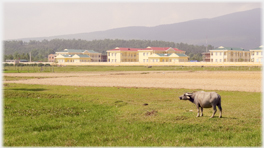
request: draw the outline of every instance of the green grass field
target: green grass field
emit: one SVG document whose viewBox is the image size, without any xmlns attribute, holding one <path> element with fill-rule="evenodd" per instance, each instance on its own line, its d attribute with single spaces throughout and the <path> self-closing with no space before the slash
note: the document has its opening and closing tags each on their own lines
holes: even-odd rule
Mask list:
<svg viewBox="0 0 264 148">
<path fill-rule="evenodd" d="M 187 101 L 179 100 L 178 96 L 192 90 L 182 89 L 138 88 L 110 87 L 85 87 L 63 86 L 30 85 L 22 84 L 4 84 L 4 127 L 3 142 L 4 146 L 261 146 L 261 93 L 251 92 L 217 91 L 222 97 L 223 118 L 218 118 L 219 111 L 214 118 L 209 118 L 212 113 L 212 108 L 204 109 L 204 117 L 195 118 L 196 112 L 195 105 Z"/>
<path fill-rule="evenodd" d="M 45 67 L 44 65 L 41 69 L 41 67 L 33 66 L 5 66 L 3 70 L 4 73 L 37 73 L 41 72 L 45 73 L 54 72 L 60 73 L 75 72 L 85 72 L 90 71 L 88 72 L 95 71 L 246 71 L 261 71 L 262 67 L 254 66 L 250 67 L 244 66 L 237 66 L 239 67 L 232 66 L 206 67 L 202 67 L 196 66 L 198 67 L 192 66 L 194 67 L 180 66 L 152 66 L 152 68 L 148 68 L 147 66 L 69 66 L 61 67 L 51 66 Z"/>
</svg>

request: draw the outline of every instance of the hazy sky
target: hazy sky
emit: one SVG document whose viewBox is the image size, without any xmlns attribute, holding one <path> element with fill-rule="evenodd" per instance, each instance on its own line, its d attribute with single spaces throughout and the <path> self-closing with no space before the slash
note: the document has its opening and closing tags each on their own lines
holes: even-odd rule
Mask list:
<svg viewBox="0 0 264 148">
<path fill-rule="evenodd" d="M 79 33 L 84 33 L 96 31 L 101 31 L 115 28 L 131 26 L 155 26 L 163 24 L 169 24 L 203 18 L 211 18 L 235 12 L 248 10 L 256 8 L 261 8 L 262 4 L 258 1 L 253 3 L 251 2 L 234 2 L 230 3 L 226 2 L 216 2 L 212 3 L 206 2 L 187 2 L 172 1 L 168 2 L 156 1 L 149 1 L 132 3 L 131 1 L 121 3 L 120 1 L 112 2 L 93 2 L 89 1 L 75 2 L 54 2 L 48 1 L 48 3 L 38 2 L 34 3 L 30 2 L 19 2 L 10 1 L 12 2 L 5 1 L 2 6 L 3 10 L 3 28 L 4 32 L 3 39 L 14 39 L 32 37 L 43 37 Z"/>
</svg>

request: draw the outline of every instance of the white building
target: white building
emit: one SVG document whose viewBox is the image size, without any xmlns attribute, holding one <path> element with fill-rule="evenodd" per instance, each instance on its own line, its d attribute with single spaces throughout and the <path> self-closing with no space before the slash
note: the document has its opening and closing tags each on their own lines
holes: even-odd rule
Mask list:
<svg viewBox="0 0 264 148">
<path fill-rule="evenodd" d="M 210 54 L 210 62 L 250 62 L 250 51 L 246 51 L 246 50 L 242 48 L 230 47 L 225 47 L 221 46 L 217 48 L 212 50 L 209 50 Z"/>
<path fill-rule="evenodd" d="M 252 62 L 262 62 L 263 54 L 262 50 L 263 46 L 263 45 L 259 46 L 258 48 L 250 49 L 251 61 Z"/>
</svg>

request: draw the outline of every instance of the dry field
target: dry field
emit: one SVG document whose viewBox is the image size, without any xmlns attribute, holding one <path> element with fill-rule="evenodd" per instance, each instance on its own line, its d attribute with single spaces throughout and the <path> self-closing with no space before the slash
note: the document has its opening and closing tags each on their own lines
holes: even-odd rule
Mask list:
<svg viewBox="0 0 264 148">
<path fill-rule="evenodd" d="M 261 75 L 262 71 L 198 71 L 194 72 L 190 71 L 165 71 L 161 72 L 153 71 L 145 72 L 147 71 L 133 72 L 95 72 L 63 73 L 5 73 L 4 76 L 21 77 L 32 77 L 29 79 L 25 80 L 8 81 L 4 81 L 4 83 L 17 83 L 30 84 L 53 85 L 58 85 L 81 86 L 95 86 L 136 87 L 144 87 L 167 88 L 181 88 L 192 89 L 215 90 L 244 91 L 249 92 L 261 92 L 261 82 L 262 80 Z"/>
</svg>

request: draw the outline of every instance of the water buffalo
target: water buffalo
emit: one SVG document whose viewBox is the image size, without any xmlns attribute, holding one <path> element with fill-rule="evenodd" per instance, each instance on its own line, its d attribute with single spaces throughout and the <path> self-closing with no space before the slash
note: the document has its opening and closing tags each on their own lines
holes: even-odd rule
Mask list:
<svg viewBox="0 0 264 148">
<path fill-rule="evenodd" d="M 213 107 L 214 112 L 213 113 L 211 117 L 211 118 L 214 117 L 214 116 L 216 112 L 217 111 L 216 106 L 218 106 L 220 113 L 219 118 L 223 117 L 222 116 L 221 98 L 221 96 L 215 92 L 211 92 L 197 91 L 199 92 L 187 93 L 186 93 L 180 96 L 179 99 L 182 100 L 188 100 L 195 104 L 197 108 L 197 112 L 198 112 L 196 117 L 203 116 L 203 108 L 209 108 Z M 201 107 L 201 115 L 200 112 L 199 107 Z"/>
</svg>

